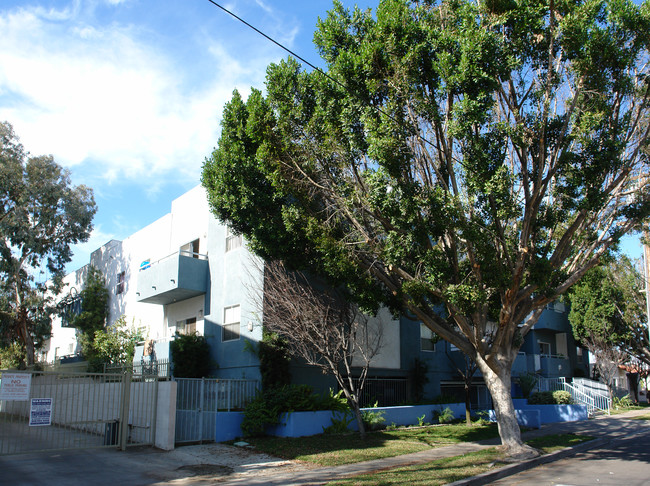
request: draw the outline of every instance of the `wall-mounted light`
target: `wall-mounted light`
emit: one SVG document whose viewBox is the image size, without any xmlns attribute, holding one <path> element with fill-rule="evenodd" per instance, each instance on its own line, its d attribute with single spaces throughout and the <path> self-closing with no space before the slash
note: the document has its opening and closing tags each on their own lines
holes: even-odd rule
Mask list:
<svg viewBox="0 0 650 486">
<path fill-rule="evenodd" d="M 170 279 L 171 282 L 175 284 L 176 283 L 175 279 Z"/>
<path fill-rule="evenodd" d="M 140 296 L 140 292 L 136 292 L 136 295 L 139 296 Z"/>
<path fill-rule="evenodd" d="M 248 324 L 248 331 L 251 332 L 253 331 L 253 325 L 252 321 L 249 321 Z"/>
<path fill-rule="evenodd" d="M 152 289 L 156 290 L 156 286 L 152 286 Z"/>
</svg>

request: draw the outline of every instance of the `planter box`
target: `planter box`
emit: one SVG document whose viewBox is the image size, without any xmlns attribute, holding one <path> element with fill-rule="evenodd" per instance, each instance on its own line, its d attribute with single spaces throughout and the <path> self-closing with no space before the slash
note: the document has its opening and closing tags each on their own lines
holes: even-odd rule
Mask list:
<svg viewBox="0 0 650 486">
<path fill-rule="evenodd" d="M 584 405 L 571 404 L 573 405 L 547 405 L 529 404 L 527 399 L 512 399 L 516 409 L 529 410 L 539 410 L 542 424 L 560 422 L 568 422 L 586 420 L 588 419 L 587 407 Z"/>
<path fill-rule="evenodd" d="M 295 412 L 283 414 L 280 418 L 280 424 L 267 429 L 267 434 L 280 437 L 298 437 L 322 434 L 324 429 L 332 425 L 332 416 L 339 420 L 343 413 L 328 411 L 309 411 L 307 412 Z M 384 411 L 384 424 L 389 425 L 393 424 L 402 426 L 418 424 L 418 418 L 425 414 L 424 422 L 434 423 L 433 414 L 434 410 L 442 412 L 447 407 L 454 411 L 454 418 L 462 418 L 465 414 L 465 403 L 456 403 L 452 404 L 438 404 L 409 406 L 366 408 L 361 411 Z M 228 441 L 242 436 L 241 425 L 244 416 L 242 412 L 217 412 L 216 417 L 216 426 L 215 441 L 220 442 Z M 352 420 L 349 425 L 349 429 L 355 431 L 359 430 L 355 419 L 352 415 Z"/>
<path fill-rule="evenodd" d="M 244 418 L 244 412 L 216 412 L 216 423 L 215 442 L 223 442 L 235 439 L 242 436 L 241 424 Z"/>
<path fill-rule="evenodd" d="M 342 414 L 330 411 L 309 411 L 305 412 L 295 412 L 282 414 L 280 418 L 280 424 L 266 430 L 267 434 L 279 437 L 298 437 L 315 435 L 323 433 L 324 429 L 332 425 L 332 417 L 336 414 L 337 416 Z"/>
<path fill-rule="evenodd" d="M 518 424 L 526 427 L 540 429 L 542 424 L 540 416 L 540 411 L 535 409 L 515 409 L 515 414 Z M 489 415 L 488 419 L 492 422 L 496 422 L 496 415 L 494 410 L 488 410 Z"/>
</svg>

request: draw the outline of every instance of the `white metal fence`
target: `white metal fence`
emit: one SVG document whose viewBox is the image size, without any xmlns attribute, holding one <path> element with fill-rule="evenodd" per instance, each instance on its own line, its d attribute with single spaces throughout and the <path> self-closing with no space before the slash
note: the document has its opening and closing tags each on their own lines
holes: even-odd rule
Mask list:
<svg viewBox="0 0 650 486">
<path fill-rule="evenodd" d="M 28 383 L 24 395 L 4 396 L 0 403 L 0 454 L 15 454 L 34 451 L 87 448 L 108 446 L 124 448 L 131 445 L 152 445 L 155 439 L 156 406 L 158 382 L 155 377 L 146 379 L 128 374 L 115 375 L 111 374 L 0 371 L 0 380 Z"/>
<path fill-rule="evenodd" d="M 177 383 L 176 432 L 175 443 L 214 441 L 216 432 L 216 412 L 221 411 L 242 410 L 256 395 L 260 385 L 257 380 L 240 380 L 195 378 L 173 378 Z"/>
</svg>

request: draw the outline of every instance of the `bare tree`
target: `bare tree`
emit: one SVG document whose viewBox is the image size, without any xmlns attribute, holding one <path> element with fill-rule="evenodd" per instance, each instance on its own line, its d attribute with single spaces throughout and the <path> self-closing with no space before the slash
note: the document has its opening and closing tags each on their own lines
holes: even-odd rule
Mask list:
<svg viewBox="0 0 650 486">
<path fill-rule="evenodd" d="M 463 381 L 464 385 L 466 425 L 470 426 L 472 425 L 471 418 L 471 390 L 473 379 L 478 369 L 478 365 L 474 359 L 471 356 L 460 353 L 462 362 L 462 364 L 458 364 L 458 359 L 452 356 L 446 348 L 445 352 L 449 360 L 456 369 Z"/>
<path fill-rule="evenodd" d="M 276 333 L 286 339 L 293 355 L 301 357 L 310 365 L 316 366 L 324 372 L 334 376 L 354 412 L 361 436 L 366 436 L 360 408 L 360 397 L 371 362 L 381 349 L 382 339 L 381 326 L 373 326 L 368 317 L 359 311 L 342 290 L 329 287 L 322 282 L 300 272 L 289 272 L 281 262 L 275 261 L 265 263 L 264 276 L 264 292 L 258 301 L 266 330 Z M 358 376 L 353 375 L 353 366 L 361 369 Z"/>
<path fill-rule="evenodd" d="M 629 358 L 628 354 L 624 351 L 612 345 L 606 340 L 595 334 L 591 334 L 588 338 L 583 339 L 583 343 L 595 359 L 594 365 L 600 376 L 605 382 L 609 389 L 610 397 L 613 399 L 615 395 L 614 384 L 614 380 L 619 366 L 625 363 Z"/>
</svg>

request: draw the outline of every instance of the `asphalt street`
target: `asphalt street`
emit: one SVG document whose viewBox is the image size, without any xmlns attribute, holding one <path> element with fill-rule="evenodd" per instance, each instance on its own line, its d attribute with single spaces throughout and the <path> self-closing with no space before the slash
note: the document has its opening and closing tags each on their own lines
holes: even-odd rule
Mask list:
<svg viewBox="0 0 650 486">
<path fill-rule="evenodd" d="M 640 427 L 639 433 L 632 432 L 628 437 L 618 438 L 601 447 L 585 453 L 537 467 L 510 477 L 490 483 L 496 485 L 528 485 L 545 486 L 549 485 L 566 486 L 601 485 L 634 486 L 650 485 L 650 429 Z"/>
</svg>

